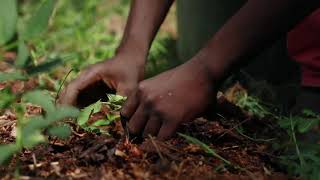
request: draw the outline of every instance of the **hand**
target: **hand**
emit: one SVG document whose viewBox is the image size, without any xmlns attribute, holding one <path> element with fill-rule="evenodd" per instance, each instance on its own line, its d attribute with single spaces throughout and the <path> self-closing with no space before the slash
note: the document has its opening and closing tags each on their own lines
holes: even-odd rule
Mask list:
<svg viewBox="0 0 320 180">
<path fill-rule="evenodd" d="M 59 97 L 59 102 L 63 104 L 75 105 L 76 106 L 83 107 L 92 103 L 106 96 L 106 93 L 110 93 L 110 90 L 116 90 L 118 94 L 125 96 L 129 95 L 131 91 L 135 89 L 139 81 L 143 80 L 144 74 L 144 61 L 138 58 L 135 58 L 133 54 L 122 54 L 117 55 L 113 58 L 90 66 L 81 72 L 79 76 L 68 85 L 62 92 Z"/>
<path fill-rule="evenodd" d="M 158 138 L 163 139 L 167 138 L 174 134 L 179 125 L 184 122 L 192 120 L 202 115 L 215 100 L 216 92 L 208 72 L 205 67 L 197 63 L 191 61 L 181 66 L 169 71 L 163 73 L 151 79 L 145 80 L 140 83 L 137 89 L 131 94 L 121 110 L 121 114 L 125 119 L 129 119 L 128 127 L 130 132 L 134 135 L 142 135 L 145 137 L 149 135 L 157 136 Z"/>
</svg>

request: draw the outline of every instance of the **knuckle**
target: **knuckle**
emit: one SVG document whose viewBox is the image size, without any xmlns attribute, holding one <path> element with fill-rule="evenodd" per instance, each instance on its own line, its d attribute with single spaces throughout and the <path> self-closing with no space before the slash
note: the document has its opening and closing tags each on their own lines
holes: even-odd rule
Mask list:
<svg viewBox="0 0 320 180">
<path fill-rule="evenodd" d="M 76 87 L 77 81 L 77 79 L 76 79 L 72 81 L 64 88 L 63 92 L 64 90 L 64 93 L 67 93 L 73 89 L 77 88 Z"/>
<path fill-rule="evenodd" d="M 128 118 L 127 115 L 128 115 L 128 111 L 125 105 L 125 103 L 120 112 L 120 115 L 125 117 Z"/>
<path fill-rule="evenodd" d="M 145 93 L 146 89 L 146 86 L 142 83 L 141 82 L 138 86 L 138 91 L 142 93 Z"/>
<path fill-rule="evenodd" d="M 157 104 L 154 104 L 152 108 L 154 115 L 158 116 L 161 120 L 164 115 L 164 112 L 161 107 Z"/>
<path fill-rule="evenodd" d="M 146 94 L 144 100 L 145 102 L 150 103 L 154 103 L 155 97 L 151 94 Z"/>
<path fill-rule="evenodd" d="M 132 124 L 129 123 L 128 128 L 130 133 L 135 134 L 139 134 L 140 133 L 137 127 L 132 125 Z"/>
</svg>

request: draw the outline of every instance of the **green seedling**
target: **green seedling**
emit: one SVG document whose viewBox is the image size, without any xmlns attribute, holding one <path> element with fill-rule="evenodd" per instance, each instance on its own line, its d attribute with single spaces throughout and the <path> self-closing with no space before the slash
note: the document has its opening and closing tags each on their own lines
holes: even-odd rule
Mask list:
<svg viewBox="0 0 320 180">
<path fill-rule="evenodd" d="M 297 138 L 297 134 L 301 135 L 311 133 L 312 129 L 320 126 L 320 115 L 316 113 L 309 110 L 304 110 L 301 116 L 279 117 L 279 124 L 282 128 L 286 130 L 289 137 L 289 141 L 283 149 L 287 149 L 288 152 L 283 153 L 283 154 L 280 158 L 281 162 L 280 163 L 285 166 L 290 174 L 294 175 L 298 175 L 306 179 L 310 179 L 315 180 L 320 178 L 319 167 L 320 169 L 320 145 L 310 142 L 302 142 Z M 314 132 L 317 133 L 315 138 L 319 138 L 319 132 Z M 295 153 L 292 152 L 293 148 Z"/>
<path fill-rule="evenodd" d="M 107 94 L 108 98 L 108 102 L 101 102 L 100 100 L 93 104 L 81 110 L 80 114 L 77 121 L 78 125 L 80 126 L 87 131 L 105 133 L 103 134 L 108 134 L 108 132 L 104 132 L 101 128 L 98 127 L 102 126 L 106 126 L 110 124 L 114 121 L 121 118 L 119 114 L 118 116 L 118 112 L 121 108 L 126 99 L 127 98 L 119 95 Z M 98 120 L 91 124 L 88 124 L 88 120 L 90 119 L 91 115 L 100 111 L 103 104 L 107 105 L 110 109 L 111 113 L 106 115 L 105 118 Z"/>
<path fill-rule="evenodd" d="M 273 146 L 279 146 L 275 149 L 278 151 L 281 150 L 280 163 L 287 170 L 289 174 L 302 177 L 305 179 L 320 179 L 320 174 L 318 170 L 320 167 L 320 145 L 308 142 L 303 142 L 297 138 L 297 134 L 304 135 L 310 133 L 315 127 L 319 127 L 320 123 L 320 115 L 316 113 L 309 110 L 303 110 L 302 115 L 296 116 L 291 116 L 287 117 L 274 114 L 265 107 L 259 99 L 251 96 L 246 93 L 243 94 L 239 94 L 238 98 L 237 105 L 243 109 L 261 118 L 268 116 L 274 118 L 278 123 L 280 127 L 286 131 L 289 139 L 287 142 L 279 144 L 273 141 Z M 239 134 L 244 135 L 241 131 L 238 131 Z M 248 138 L 256 141 L 257 140 L 247 137 Z M 319 138 L 319 132 L 317 136 Z"/>
<path fill-rule="evenodd" d="M 247 111 L 252 114 L 260 118 L 263 118 L 267 116 L 268 115 L 272 115 L 265 106 L 263 106 L 260 100 L 260 99 L 257 98 L 249 95 L 246 93 L 240 93 L 239 95 L 238 93 L 236 105 L 243 109 L 243 110 Z"/>
<path fill-rule="evenodd" d="M 119 111 L 122 107 L 122 106 L 126 100 L 127 98 L 128 97 L 124 97 L 119 95 L 107 94 L 108 98 L 108 102 L 107 103 L 112 111 Z"/>
<path fill-rule="evenodd" d="M 5 99 L 5 103 L 1 98 L 0 104 L 6 104 L 5 108 L 11 108 L 15 111 L 17 116 L 16 135 L 16 142 L 12 144 L 0 145 L 0 164 L 4 164 L 6 162 L 15 154 L 20 153 L 23 149 L 27 148 L 29 149 L 34 147 L 39 144 L 47 141 L 47 135 L 43 134 L 44 130 L 48 130 L 49 135 L 56 136 L 62 138 L 66 138 L 70 133 L 70 128 L 67 124 L 60 125 L 56 123 L 68 117 L 78 117 L 79 112 L 76 108 L 65 106 L 55 106 L 53 99 L 48 94 L 43 91 L 36 90 L 26 93 L 22 98 L 24 103 L 15 103 L 16 99 L 10 102 Z M 45 115 L 40 115 L 29 117 L 24 117 L 25 111 L 25 106 L 27 102 L 32 104 L 41 106 L 44 111 L 45 111 Z M 10 93 L 7 89 L 6 93 Z M 11 93 L 10 96 L 15 97 Z"/>
<path fill-rule="evenodd" d="M 48 136 L 54 136 L 62 138 L 67 138 L 70 134 L 70 126 L 59 121 L 69 117 L 77 117 L 79 112 L 76 108 L 68 107 L 56 106 L 49 94 L 39 90 L 17 94 L 12 93 L 8 87 L 0 91 L 0 106 L 1 110 L 6 109 L 11 109 L 17 115 L 15 139 L 14 143 L 0 145 L 0 165 L 4 164 L 10 160 L 12 156 L 21 152 L 25 149 L 30 149 L 41 143 L 47 142 Z M 32 76 L 37 76 L 42 73 L 48 72 L 62 62 L 61 58 L 49 58 L 42 63 L 36 62 L 37 52 L 30 48 L 36 37 L 44 32 L 47 28 L 55 6 L 55 0 L 45 0 L 29 20 L 23 23 L 23 17 L 18 17 L 17 4 L 17 0 L 2 0 L 0 3 L 0 49 L 5 51 L 10 50 L 17 49 L 17 57 L 13 65 L 14 71 L 0 73 L 0 82 L 19 80 L 26 81 Z M 30 103 L 42 107 L 44 114 L 30 117 L 25 117 L 26 109 L 26 103 Z M 16 160 L 16 177 L 19 178 L 19 159 Z M 14 34 L 17 34 L 18 39 L 13 39 Z"/>
</svg>

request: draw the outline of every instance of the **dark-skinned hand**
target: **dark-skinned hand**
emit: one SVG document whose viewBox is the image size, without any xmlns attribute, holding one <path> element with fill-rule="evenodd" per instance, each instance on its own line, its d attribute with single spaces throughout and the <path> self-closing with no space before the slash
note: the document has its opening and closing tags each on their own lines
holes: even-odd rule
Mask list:
<svg viewBox="0 0 320 180">
<path fill-rule="evenodd" d="M 92 65 L 83 70 L 78 77 L 66 86 L 59 96 L 59 103 L 72 105 L 80 107 L 86 106 L 106 96 L 106 93 L 110 93 L 110 90 L 114 90 L 119 94 L 124 96 L 128 96 L 137 86 L 139 82 L 143 79 L 144 73 L 144 65 L 143 60 L 134 57 L 133 54 L 123 54 L 125 53 L 114 56 L 114 58 Z"/>
<path fill-rule="evenodd" d="M 185 64 L 147 80 L 140 82 L 138 88 L 131 94 L 121 110 L 122 116 L 129 121 L 128 126 L 130 133 L 134 135 L 146 137 L 150 135 L 156 136 L 160 139 L 165 139 L 173 135 L 180 124 L 184 122 L 190 121 L 204 113 L 211 104 L 214 103 L 216 92 L 212 84 L 210 76 L 205 67 L 196 62 L 191 61 Z"/>
</svg>

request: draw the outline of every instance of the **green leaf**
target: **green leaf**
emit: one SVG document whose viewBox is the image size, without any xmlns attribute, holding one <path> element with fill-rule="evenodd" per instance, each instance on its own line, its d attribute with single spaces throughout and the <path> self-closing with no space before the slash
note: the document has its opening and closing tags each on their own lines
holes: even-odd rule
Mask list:
<svg viewBox="0 0 320 180">
<path fill-rule="evenodd" d="M 46 30 L 48 26 L 50 18 L 53 12 L 55 4 L 55 0 L 46 0 L 31 18 L 28 22 L 25 30 L 23 33 L 23 38 L 26 40 L 28 40 L 38 35 Z"/>
<path fill-rule="evenodd" d="M 7 144 L 5 145 L 0 145 L 0 164 L 3 164 L 7 162 L 5 161 L 8 161 L 13 155 L 14 154 L 18 151 L 18 146 L 17 148 L 16 144 Z"/>
<path fill-rule="evenodd" d="M 57 59 L 49 60 L 43 63 L 38 65 L 39 66 L 32 67 L 27 69 L 27 72 L 29 75 L 33 75 L 45 72 L 47 72 L 54 68 L 63 63 L 62 59 L 58 58 Z"/>
<path fill-rule="evenodd" d="M 12 38 L 16 31 L 16 25 L 18 16 L 17 11 L 17 5 L 16 0 L 1 0 L 0 3 L 0 46 L 5 44 L 6 43 Z"/>
<path fill-rule="evenodd" d="M 89 126 L 106 126 L 110 124 L 112 122 L 105 119 L 101 119 L 101 120 L 96 121 L 91 125 Z"/>
<path fill-rule="evenodd" d="M 1 90 L 0 93 L 0 109 L 10 108 L 9 107 L 10 105 L 14 103 L 16 98 L 14 94 L 11 93 L 10 89 L 6 89 L 8 88 Z"/>
<path fill-rule="evenodd" d="M 291 128 L 291 118 L 292 120 L 293 126 L 295 127 L 298 120 L 298 117 L 281 117 L 278 121 L 278 125 L 282 128 L 288 130 L 292 129 Z"/>
<path fill-rule="evenodd" d="M 36 91 L 32 91 L 25 94 L 23 98 L 26 101 L 32 103 L 32 104 L 41 106 L 47 113 L 50 113 L 54 111 L 55 110 L 55 106 L 54 105 L 53 100 L 50 95 L 44 92 L 44 91 L 34 90 Z"/>
<path fill-rule="evenodd" d="M 319 124 L 319 120 L 316 119 L 312 119 L 302 118 L 298 121 L 297 128 L 298 132 L 303 133 L 304 133 L 310 130 L 315 126 Z"/>
<path fill-rule="evenodd" d="M 109 106 L 111 110 L 116 111 L 120 110 L 122 107 L 122 106 L 126 100 L 128 98 L 120 95 L 108 94 L 107 93 L 108 98 L 108 102 L 107 103 Z"/>
<path fill-rule="evenodd" d="M 219 159 L 225 163 L 225 164 L 232 165 L 231 162 L 225 159 L 219 155 L 212 149 L 207 145 L 199 140 L 193 137 L 180 133 L 177 133 L 191 143 L 198 145 L 206 152 L 210 155 L 215 157 Z"/>
<path fill-rule="evenodd" d="M 15 66 L 20 67 L 26 67 L 28 60 L 29 55 L 29 51 L 26 45 L 23 41 L 20 40 L 18 46 L 18 53 L 17 58 L 15 62 Z"/>
<path fill-rule="evenodd" d="M 304 109 L 303 112 L 304 115 L 311 117 L 317 117 L 318 115 L 316 113 L 309 109 Z"/>
<path fill-rule="evenodd" d="M 112 103 L 123 104 L 127 98 L 123 96 L 119 95 L 111 94 L 107 94 L 108 100 L 108 102 Z"/>
<path fill-rule="evenodd" d="M 87 120 L 88 121 L 91 114 L 95 113 L 100 111 L 101 107 L 102 104 L 100 100 L 95 103 L 90 105 L 82 110 L 81 111 L 78 118 L 77 123 L 78 121 L 78 125 L 82 126 L 86 124 Z"/>
<path fill-rule="evenodd" d="M 46 120 L 50 122 L 51 123 L 61 120 L 65 119 L 66 118 L 76 118 L 79 114 L 79 110 L 77 108 L 69 106 L 58 106 L 53 112 L 49 113 L 48 114 Z"/>
<path fill-rule="evenodd" d="M 0 82 L 8 81 L 17 80 L 25 80 L 27 79 L 26 76 L 25 76 L 19 71 L 15 71 L 17 72 L 4 73 L 0 72 Z"/>
<path fill-rule="evenodd" d="M 22 133 L 21 135 L 23 139 L 23 146 L 29 148 L 31 148 L 40 143 L 45 142 L 45 138 L 42 134 L 41 132 L 51 124 L 48 121 L 44 120 L 42 116 L 37 116 L 29 119 L 29 120 L 26 124 L 22 129 Z"/>
<path fill-rule="evenodd" d="M 42 136 L 41 130 L 34 130 L 30 132 L 27 132 L 29 133 L 23 136 L 23 140 L 22 143 L 23 147 L 27 148 L 31 148 L 37 145 L 46 141 L 46 139 L 43 134 Z"/>
<path fill-rule="evenodd" d="M 48 127 L 50 126 L 50 122 L 46 120 L 41 116 L 34 116 L 36 117 L 31 117 L 24 127 L 23 126 L 22 132 L 22 136 L 24 137 L 28 136 L 28 134 L 35 130 L 43 130 Z"/>
<path fill-rule="evenodd" d="M 116 120 L 120 118 L 120 115 L 114 114 L 107 114 L 107 120 L 111 122 Z"/>
<path fill-rule="evenodd" d="M 56 136 L 63 139 L 68 138 L 71 134 L 71 129 L 69 125 L 61 125 L 63 126 L 58 126 L 50 128 L 48 132 L 49 132 L 50 135 L 55 136 Z"/>
</svg>

